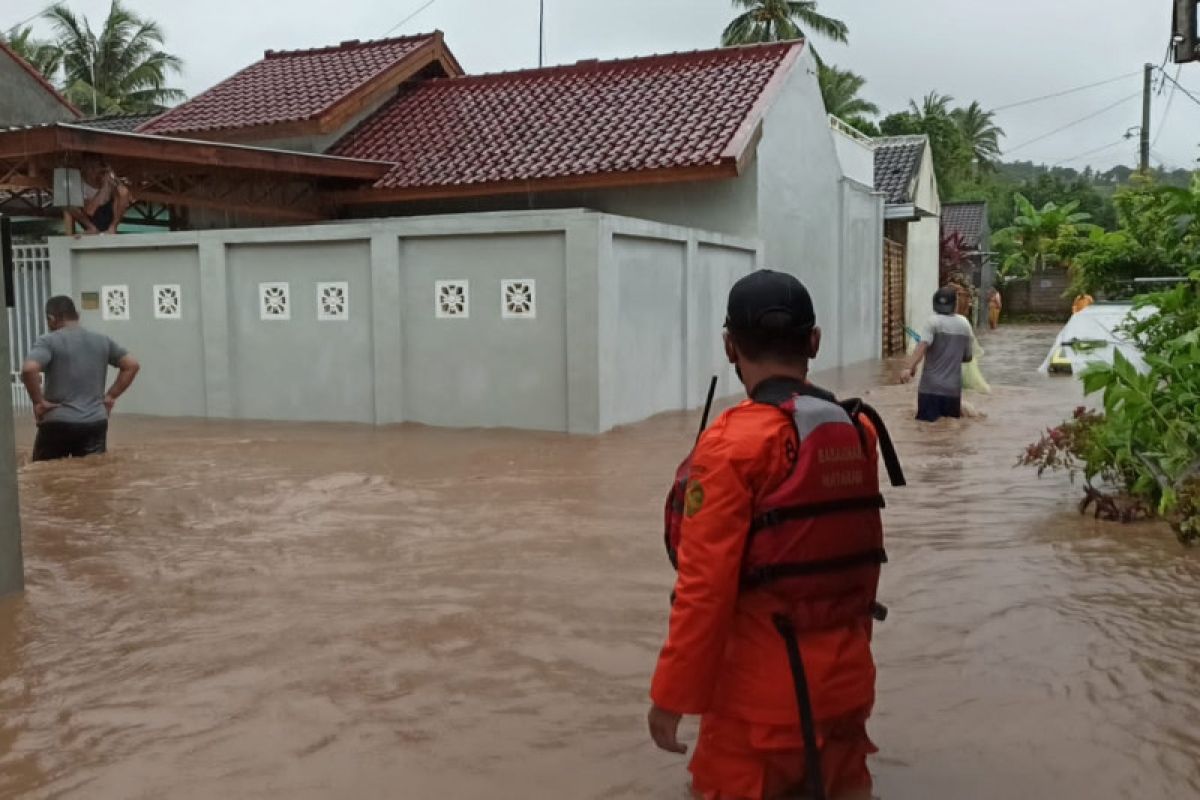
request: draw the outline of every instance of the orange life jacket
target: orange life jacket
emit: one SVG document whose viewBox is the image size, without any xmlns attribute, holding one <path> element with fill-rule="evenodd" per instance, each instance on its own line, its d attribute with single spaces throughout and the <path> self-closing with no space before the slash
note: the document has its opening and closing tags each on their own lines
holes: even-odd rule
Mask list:
<svg viewBox="0 0 1200 800">
<path fill-rule="evenodd" d="M 904 485 L 904 478 L 889 436 L 877 413 L 858 399 L 839 403 L 830 394 L 802 382 L 776 379 L 767 382 L 755 393 L 754 401 L 771 404 L 790 417 L 797 436 L 793 467 L 787 478 L 760 500 L 754 511 L 740 570 L 741 591 L 768 591 L 787 600 L 793 624 L 799 633 L 843 626 L 871 615 L 880 620 L 887 612 L 875 601 L 881 565 L 886 562 L 880 511 L 885 505 L 878 484 L 876 449 L 881 451 L 893 485 Z M 692 455 L 680 467 L 666 505 L 666 545 L 673 565 L 680 545 Z"/>
</svg>

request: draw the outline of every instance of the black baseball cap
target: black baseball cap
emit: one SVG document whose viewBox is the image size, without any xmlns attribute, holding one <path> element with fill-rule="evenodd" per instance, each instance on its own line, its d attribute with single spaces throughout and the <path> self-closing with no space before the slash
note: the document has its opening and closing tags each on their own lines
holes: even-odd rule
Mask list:
<svg viewBox="0 0 1200 800">
<path fill-rule="evenodd" d="M 762 329 L 781 332 L 811 330 L 817 324 L 812 300 L 808 291 L 798 279 L 790 274 L 765 269 L 750 273 L 736 282 L 730 291 L 728 300 L 726 326 L 730 331 L 747 332 Z"/>
<path fill-rule="evenodd" d="M 958 290 L 953 286 L 945 286 L 936 291 L 933 297 L 933 307 L 936 313 L 949 315 L 955 313 L 957 309 L 958 299 Z"/>
</svg>

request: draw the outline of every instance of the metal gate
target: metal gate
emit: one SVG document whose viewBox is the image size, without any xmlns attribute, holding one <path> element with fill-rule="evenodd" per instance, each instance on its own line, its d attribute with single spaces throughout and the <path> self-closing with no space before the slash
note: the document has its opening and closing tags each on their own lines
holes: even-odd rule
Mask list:
<svg viewBox="0 0 1200 800">
<path fill-rule="evenodd" d="M 30 413 L 32 410 L 19 376 L 22 360 L 36 339 L 46 332 L 44 309 L 46 301 L 50 296 L 50 268 L 49 251 L 47 245 L 18 245 L 13 247 L 14 263 L 15 308 L 7 309 L 9 342 L 8 358 L 11 392 L 14 409 L 19 413 Z"/>
<path fill-rule="evenodd" d="M 883 316 L 882 325 L 883 356 L 903 355 L 906 351 L 905 330 L 906 313 L 905 308 L 906 280 L 905 269 L 905 246 L 892 240 L 884 238 Z"/>
</svg>

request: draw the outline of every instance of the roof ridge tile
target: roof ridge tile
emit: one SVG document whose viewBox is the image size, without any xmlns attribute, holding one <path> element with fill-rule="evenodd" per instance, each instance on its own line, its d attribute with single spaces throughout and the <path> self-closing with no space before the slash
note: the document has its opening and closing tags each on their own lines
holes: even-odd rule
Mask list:
<svg viewBox="0 0 1200 800">
<path fill-rule="evenodd" d="M 343 41 L 335 45 L 326 45 L 308 48 L 284 49 L 268 49 L 264 51 L 263 59 L 305 56 L 325 53 L 346 52 L 351 50 L 385 46 L 409 42 L 436 38 L 441 32 L 439 29 L 432 32 L 395 37 L 366 40 L 352 39 Z"/>
<path fill-rule="evenodd" d="M 463 75 L 451 78 L 439 78 L 434 81 L 474 82 L 530 76 L 534 77 L 553 74 L 567 74 L 600 70 L 608 67 L 673 61 L 699 60 L 705 57 L 718 56 L 730 53 L 760 53 L 772 51 L 788 51 L 805 43 L 802 39 L 784 41 L 648 54 L 639 56 L 604 59 L 594 58 L 580 59 L 572 63 L 539 67 L 529 67 L 485 73 Z"/>
</svg>

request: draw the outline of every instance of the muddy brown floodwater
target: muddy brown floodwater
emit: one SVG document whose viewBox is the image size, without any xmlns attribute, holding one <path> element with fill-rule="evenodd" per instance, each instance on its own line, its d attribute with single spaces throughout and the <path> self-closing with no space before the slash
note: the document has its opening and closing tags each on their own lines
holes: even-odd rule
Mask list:
<svg viewBox="0 0 1200 800">
<path fill-rule="evenodd" d="M 0 797 L 100 798 L 684 798 L 685 762 L 651 748 L 643 728 L 648 680 L 664 631 L 671 576 L 661 545 L 660 508 L 672 473 L 692 437 L 697 415 L 678 413 L 596 438 L 508 432 L 122 419 L 115 424 L 113 455 L 93 461 L 25 466 L 20 477 L 29 591 L 0 603 Z M 988 418 L 923 425 L 910 420 L 915 390 L 890 384 L 895 364 L 826 376 L 837 389 L 866 393 L 888 418 L 912 485 L 888 492 L 890 552 L 882 593 L 893 614 L 877 633 L 880 696 L 871 730 L 882 751 L 873 765 L 881 798 L 1179 798 L 1200 796 L 1200 614 L 1200 561 L 1159 525 L 1115 526 L 1082 518 L 1071 509 L 1076 494 L 1064 479 L 1012 468 L 1020 448 L 1079 401 L 1074 382 L 1034 373 L 1054 333 L 1045 327 L 1004 330 L 985 339 L 984 368 L 996 391 L 977 402 Z"/>
</svg>

